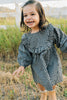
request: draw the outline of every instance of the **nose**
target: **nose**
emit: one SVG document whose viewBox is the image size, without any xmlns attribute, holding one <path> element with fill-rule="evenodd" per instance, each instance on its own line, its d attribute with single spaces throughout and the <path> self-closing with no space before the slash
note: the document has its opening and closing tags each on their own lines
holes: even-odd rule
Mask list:
<svg viewBox="0 0 67 100">
<path fill-rule="evenodd" d="M 27 20 L 30 20 L 31 18 L 31 16 L 29 14 L 27 17 Z"/>
</svg>

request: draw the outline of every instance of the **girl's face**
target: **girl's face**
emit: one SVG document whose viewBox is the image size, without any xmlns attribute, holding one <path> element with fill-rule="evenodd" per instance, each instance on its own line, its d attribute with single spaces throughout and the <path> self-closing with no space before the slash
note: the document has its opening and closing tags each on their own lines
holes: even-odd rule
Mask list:
<svg viewBox="0 0 67 100">
<path fill-rule="evenodd" d="M 38 12 L 37 12 L 34 4 L 32 4 L 25 6 L 23 9 L 24 22 L 26 25 L 27 26 L 33 30 L 34 29 L 39 29 L 39 22 L 40 20 Z"/>
</svg>

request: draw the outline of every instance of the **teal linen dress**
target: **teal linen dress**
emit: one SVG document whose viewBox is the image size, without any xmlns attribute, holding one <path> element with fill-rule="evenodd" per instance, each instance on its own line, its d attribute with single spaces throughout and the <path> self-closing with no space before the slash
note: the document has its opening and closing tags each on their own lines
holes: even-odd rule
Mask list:
<svg viewBox="0 0 67 100">
<path fill-rule="evenodd" d="M 30 33 L 26 33 L 22 36 L 22 40 L 19 47 L 18 54 L 18 61 L 20 65 L 20 66 L 24 66 L 25 68 L 29 65 L 31 65 L 32 72 L 33 76 L 33 78 L 36 84 L 39 83 L 45 87 L 46 89 L 46 90 L 50 91 L 54 89 L 52 87 L 58 83 L 63 81 L 62 72 L 62 67 L 61 62 L 56 50 L 55 45 L 55 43 L 57 47 L 60 48 L 61 51 L 63 52 L 67 52 L 67 35 L 62 31 L 58 28 L 54 27 L 52 24 L 50 24 L 44 29 L 46 30 L 42 30 L 38 32 L 32 34 Z"/>
</svg>

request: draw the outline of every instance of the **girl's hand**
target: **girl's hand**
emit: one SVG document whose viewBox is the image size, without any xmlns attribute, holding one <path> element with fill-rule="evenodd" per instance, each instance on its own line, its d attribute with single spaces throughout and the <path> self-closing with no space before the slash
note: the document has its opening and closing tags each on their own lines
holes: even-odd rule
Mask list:
<svg viewBox="0 0 67 100">
<path fill-rule="evenodd" d="M 17 75 L 15 76 L 19 77 L 20 71 L 23 76 L 24 71 L 24 67 L 22 66 L 21 65 L 18 69 L 13 72 L 13 76 Z"/>
</svg>

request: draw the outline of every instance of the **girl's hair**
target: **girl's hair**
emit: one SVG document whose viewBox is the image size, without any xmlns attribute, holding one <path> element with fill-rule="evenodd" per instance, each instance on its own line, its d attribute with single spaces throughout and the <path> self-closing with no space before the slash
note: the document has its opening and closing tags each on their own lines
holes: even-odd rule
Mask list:
<svg viewBox="0 0 67 100">
<path fill-rule="evenodd" d="M 46 23 L 50 24 L 49 23 L 46 18 L 45 15 L 44 9 L 43 8 L 41 4 L 39 4 L 41 3 L 35 0 L 28 0 L 23 6 L 22 8 L 21 17 L 20 27 L 25 27 L 25 31 L 27 28 L 27 32 L 29 28 L 25 25 L 24 21 L 23 12 L 23 8 L 28 5 L 31 4 L 35 4 L 35 6 L 40 18 L 39 27 L 41 30 L 46 28 L 44 27 L 46 24 Z"/>
</svg>

